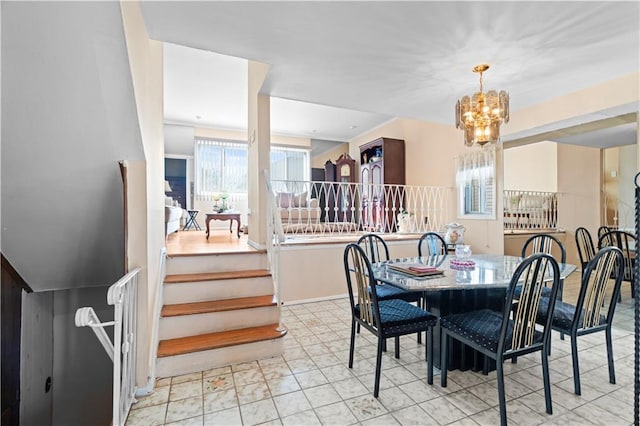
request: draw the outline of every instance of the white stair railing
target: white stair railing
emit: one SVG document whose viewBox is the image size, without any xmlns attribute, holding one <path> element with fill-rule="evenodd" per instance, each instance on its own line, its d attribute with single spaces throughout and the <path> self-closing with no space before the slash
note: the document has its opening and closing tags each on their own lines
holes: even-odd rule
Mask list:
<svg viewBox="0 0 640 426">
<path fill-rule="evenodd" d="M 266 169 L 264 173 L 267 192 L 267 230 L 266 238 L 267 254 L 274 287 L 274 291 L 278 308 L 278 318 L 279 330 L 283 330 L 281 310 L 281 298 L 279 280 L 279 260 L 280 244 L 284 239 L 284 234 L 280 218 L 276 215 L 277 209 L 276 200 L 274 196 L 269 177 L 269 173 Z"/>
<path fill-rule="evenodd" d="M 90 326 L 114 364 L 113 373 L 113 413 L 112 424 L 118 426 L 124 424 L 132 404 L 135 400 L 136 324 L 137 300 L 137 282 L 140 268 L 136 268 L 109 287 L 107 294 L 107 304 L 114 306 L 114 320 L 102 323 L 92 307 L 85 307 L 77 309 L 75 317 L 75 323 L 77 327 Z M 105 330 L 105 326 L 114 326 L 114 340 L 112 343 Z"/>
</svg>

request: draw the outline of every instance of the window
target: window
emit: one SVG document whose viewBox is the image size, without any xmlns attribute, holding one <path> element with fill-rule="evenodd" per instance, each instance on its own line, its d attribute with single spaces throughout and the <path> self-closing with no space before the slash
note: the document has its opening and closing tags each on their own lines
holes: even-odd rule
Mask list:
<svg viewBox="0 0 640 426">
<path fill-rule="evenodd" d="M 464 154 L 457 158 L 456 165 L 456 181 L 458 189 L 458 217 L 485 219 L 495 219 L 495 149 L 490 148 Z"/>
<path fill-rule="evenodd" d="M 306 183 L 300 183 L 310 180 L 310 173 L 309 154 L 308 150 L 302 149 L 278 147 L 272 146 L 270 154 L 271 166 L 270 170 L 273 190 L 277 192 L 303 192 L 306 187 Z"/>
<path fill-rule="evenodd" d="M 203 201 L 212 200 L 215 193 L 227 192 L 231 194 L 247 194 L 248 158 L 248 148 L 245 142 L 206 139 L 202 138 L 195 138 L 195 191 L 196 199 Z M 278 147 L 271 147 L 270 159 L 271 163 L 271 180 L 308 181 L 310 172 L 309 151 L 305 149 Z"/>
<path fill-rule="evenodd" d="M 272 147 L 270 155 L 271 167 L 271 180 L 278 180 L 301 181 L 308 181 L 310 172 L 309 154 L 308 150 L 304 149 L 277 147 Z"/>
<path fill-rule="evenodd" d="M 229 193 L 247 193 L 247 174 L 248 160 L 246 143 L 196 138 L 195 143 L 195 192 L 197 199 L 202 201 L 211 200 L 214 193 L 219 193 L 225 191 Z"/>
</svg>

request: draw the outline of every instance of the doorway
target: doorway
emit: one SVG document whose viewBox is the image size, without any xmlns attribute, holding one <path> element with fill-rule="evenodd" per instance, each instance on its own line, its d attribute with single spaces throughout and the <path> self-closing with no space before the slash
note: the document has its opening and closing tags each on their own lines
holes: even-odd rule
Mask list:
<svg viewBox="0 0 640 426">
<path fill-rule="evenodd" d="M 170 197 L 171 197 L 179 203 L 182 208 L 186 209 L 191 208 L 191 206 L 187 197 L 187 159 L 165 158 L 165 180 L 168 181 L 172 191 L 165 194 Z"/>
</svg>

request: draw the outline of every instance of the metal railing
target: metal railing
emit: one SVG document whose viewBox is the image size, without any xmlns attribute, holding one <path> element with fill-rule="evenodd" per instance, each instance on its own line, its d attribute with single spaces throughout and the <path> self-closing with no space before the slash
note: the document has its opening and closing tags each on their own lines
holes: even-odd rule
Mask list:
<svg viewBox="0 0 640 426">
<path fill-rule="evenodd" d="M 114 364 L 113 373 L 113 415 L 112 424 L 119 426 L 124 424 L 132 404 L 135 402 L 136 325 L 137 297 L 137 284 L 140 268 L 136 268 L 109 287 L 107 294 L 107 304 L 114 306 L 114 321 L 102 323 L 92 307 L 85 307 L 77 309 L 75 317 L 75 323 L 77 327 L 90 326 Z M 114 325 L 114 339 L 112 343 L 104 327 Z"/>
<path fill-rule="evenodd" d="M 503 202 L 504 230 L 536 230 L 557 229 L 558 201 L 558 194 L 554 192 L 528 191 L 512 190 L 504 190 L 503 197 Z"/>
<path fill-rule="evenodd" d="M 273 203 L 274 221 L 280 223 L 282 234 L 287 238 L 332 236 L 365 232 L 378 232 L 423 233 L 428 231 L 445 229 L 446 217 L 445 207 L 448 203 L 452 192 L 450 188 L 402 185 L 349 183 L 313 181 L 272 180 L 269 193 L 273 195 Z"/>
</svg>

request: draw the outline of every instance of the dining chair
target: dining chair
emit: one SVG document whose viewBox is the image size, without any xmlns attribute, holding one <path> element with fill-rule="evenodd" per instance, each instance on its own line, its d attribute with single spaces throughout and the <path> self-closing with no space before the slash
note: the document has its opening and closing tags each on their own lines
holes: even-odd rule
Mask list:
<svg viewBox="0 0 640 426">
<path fill-rule="evenodd" d="M 365 252 L 372 264 L 390 259 L 389 249 L 384 239 L 379 234 L 365 234 L 358 239 L 357 243 Z M 414 302 L 419 306 L 424 306 L 423 293 L 407 291 L 395 286 L 378 282 L 376 287 L 377 291 L 378 300 L 399 299 L 409 302 Z M 417 342 L 422 344 L 422 333 L 417 333 Z M 360 327 L 358 324 L 356 332 L 360 333 Z M 386 352 L 386 343 L 383 348 Z"/>
<path fill-rule="evenodd" d="M 383 261 L 388 261 L 390 258 L 388 246 L 385 241 L 380 235 L 374 234 L 365 234 L 358 239 L 357 243 L 363 250 L 371 263 L 375 263 Z M 410 302 L 421 303 L 421 293 L 408 291 L 402 289 L 389 284 L 377 283 L 377 294 L 378 300 L 397 299 L 401 299 Z"/>
<path fill-rule="evenodd" d="M 348 366 L 353 369 L 356 327 L 357 323 L 378 337 L 374 389 L 373 395 L 377 398 L 379 394 L 379 389 L 383 348 L 387 338 L 395 338 L 395 357 L 399 359 L 399 336 L 426 331 L 427 335 L 427 347 L 425 353 L 427 364 L 427 376 L 429 385 L 433 383 L 433 328 L 437 323 L 436 316 L 404 300 L 398 299 L 379 300 L 377 296 L 378 286 L 374 277 L 370 262 L 364 250 L 356 243 L 351 243 L 346 246 L 344 253 L 344 265 L 352 315 L 351 335 Z"/>
<path fill-rule="evenodd" d="M 595 256 L 596 252 L 594 244 L 591 235 L 587 229 L 583 227 L 578 227 L 575 232 L 575 239 L 578 252 L 581 264 L 581 267 L 583 274 L 585 270 L 587 265 L 591 259 Z"/>
<path fill-rule="evenodd" d="M 418 244 L 418 256 L 423 257 L 439 255 L 443 255 L 447 253 L 447 246 L 445 241 L 443 237 L 439 234 L 435 232 L 427 232 L 420 237 Z"/>
<path fill-rule="evenodd" d="M 598 332 L 605 331 L 610 383 L 615 384 L 615 377 L 611 330 L 613 317 L 619 296 L 623 272 L 623 255 L 621 250 L 616 247 L 609 246 L 601 249 L 587 264 L 582 276 L 581 285 L 576 304 L 572 305 L 558 300 L 553 311 L 551 325 L 552 329 L 571 336 L 571 346 L 574 382 L 574 391 L 576 395 L 581 395 L 578 355 L 577 337 Z M 550 311 L 546 308 L 550 299 L 543 297 L 540 303 L 539 311 L 536 320 L 540 324 L 547 324 Z M 614 280 L 609 278 L 615 276 Z"/>
<path fill-rule="evenodd" d="M 564 264 L 566 263 L 566 250 L 564 244 L 559 239 L 552 235 L 548 234 L 537 234 L 528 238 L 523 245 L 521 253 L 521 257 L 524 258 L 532 254 L 539 253 L 545 253 L 553 256 L 558 253 L 560 254 L 560 259 L 555 258 L 557 262 Z M 563 293 L 564 280 L 560 280 L 558 291 L 558 298 L 562 301 Z M 550 295 L 550 289 L 543 289 L 543 295 Z M 518 298 L 520 293 L 520 286 L 518 286 L 516 290 L 516 298 Z"/>
<path fill-rule="evenodd" d="M 598 249 L 608 246 L 613 246 L 618 248 L 622 251 L 624 267 L 622 281 L 629 282 L 631 289 L 631 295 L 633 296 L 635 287 L 634 272 L 635 254 L 637 239 L 634 235 L 628 232 L 619 230 L 612 230 L 600 235 L 598 242 Z M 621 301 L 621 294 L 619 299 Z"/>
<path fill-rule="evenodd" d="M 600 226 L 597 231 L 598 239 L 599 241 L 601 236 L 611 231 L 616 230 L 615 228 L 603 225 L 604 226 Z"/>
<path fill-rule="evenodd" d="M 496 374 L 501 425 L 505 426 L 507 422 L 503 364 L 505 360 L 538 351 L 541 352 L 546 412 L 552 415 L 552 406 L 548 362 L 548 346 L 550 342 L 551 319 L 559 286 L 559 270 L 558 263 L 551 255 L 544 253 L 536 253 L 523 260 L 517 268 L 507 289 L 502 312 L 486 309 L 444 316 L 439 319 L 442 339 L 441 348 L 441 387 L 447 387 L 447 375 L 448 347 L 451 339 L 457 340 L 496 362 Z M 536 328 L 536 316 L 540 313 L 539 305 L 546 280 L 551 280 L 552 284 L 546 306 L 547 322 Z M 522 282 L 522 291 L 518 302 L 513 302 L 517 282 Z"/>
</svg>

